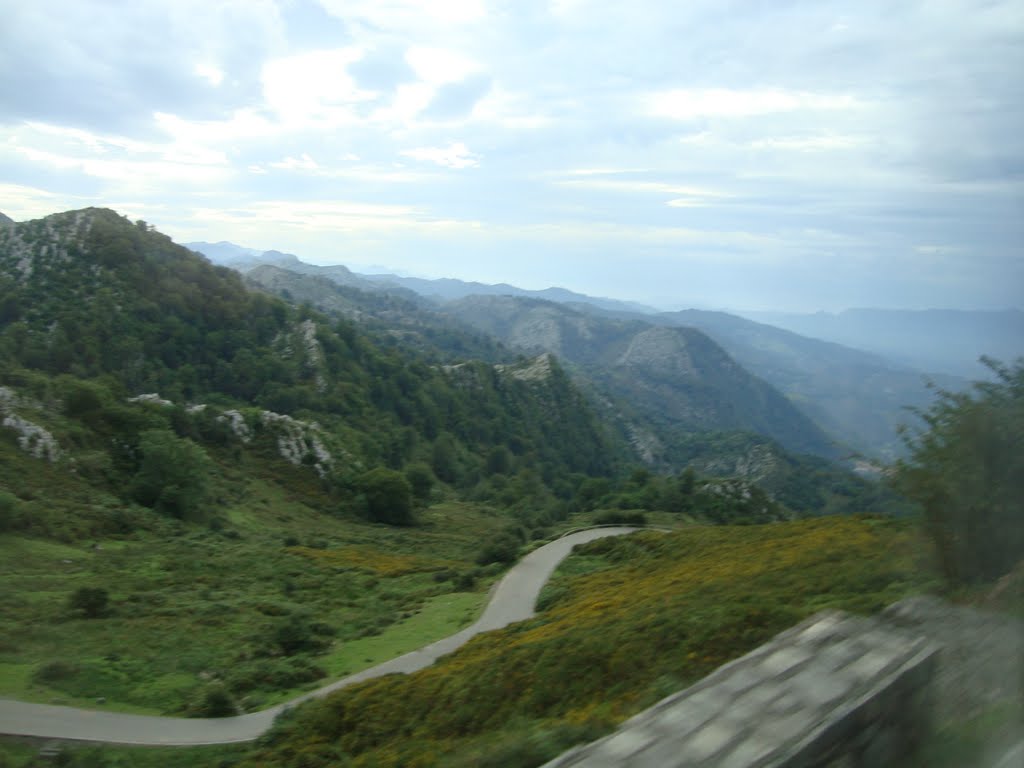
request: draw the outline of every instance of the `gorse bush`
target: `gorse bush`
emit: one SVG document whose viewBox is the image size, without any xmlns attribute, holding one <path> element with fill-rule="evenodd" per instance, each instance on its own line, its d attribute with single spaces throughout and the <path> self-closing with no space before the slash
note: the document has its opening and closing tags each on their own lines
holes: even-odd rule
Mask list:
<svg viewBox="0 0 1024 768">
<path fill-rule="evenodd" d="M 532 731 L 586 724 L 587 737 L 663 696 L 666 679 L 685 685 L 825 606 L 874 612 L 921 584 L 919 543 L 911 524 L 877 519 L 829 519 L 759 526 L 695 527 L 671 534 L 644 533 L 592 542 L 577 549 L 598 569 L 556 582 L 553 599 L 539 618 L 480 636 L 436 665 L 408 676 L 389 676 L 349 688 L 298 709 L 245 764 L 269 766 L 328 765 L 346 755 L 353 766 L 428 766 L 457 764 L 464 747 L 484 759 L 546 759 L 547 749 L 509 743 L 509 723 L 520 723 L 522 740 Z M 487 733 L 506 743 L 482 750 Z"/>
</svg>

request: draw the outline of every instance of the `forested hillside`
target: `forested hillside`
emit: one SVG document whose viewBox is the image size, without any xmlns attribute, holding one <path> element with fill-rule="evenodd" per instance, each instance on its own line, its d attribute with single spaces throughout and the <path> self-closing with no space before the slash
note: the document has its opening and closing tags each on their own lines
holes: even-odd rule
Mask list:
<svg viewBox="0 0 1024 768">
<path fill-rule="evenodd" d="M 524 373 L 476 362 L 442 368 L 404 352 L 382 349 L 349 322 L 326 317 L 246 289 L 237 273 L 213 266 L 141 223 L 131 224 L 110 211 L 90 209 L 17 225 L 0 233 L 0 265 L 2 269 L 0 351 L 9 385 L 15 386 L 18 368 L 37 371 L 53 377 L 54 396 L 64 398 L 80 390 L 92 396 L 71 415 L 124 407 L 125 398 L 152 392 L 174 404 L 187 422 L 200 403 L 215 409 L 254 407 L 299 418 L 317 419 L 350 458 L 349 467 L 387 466 L 399 470 L 414 460 L 427 461 L 446 481 L 470 485 L 480 477 L 491 449 L 507 452 L 512 469 L 542 472 L 548 482 L 574 474 L 609 474 L 615 454 L 596 419 L 554 360 Z"/>
<path fill-rule="evenodd" d="M 821 457 L 789 451 L 757 430 L 792 437 L 807 425 L 798 413 L 794 423 L 785 423 L 796 411 L 783 403 L 776 413 L 765 414 L 764 401 L 780 405 L 780 395 L 740 370 L 701 335 L 689 329 L 679 330 L 680 348 L 691 336 L 696 342 L 655 362 L 678 369 L 665 371 L 661 390 L 652 392 L 652 378 L 628 364 L 616 373 L 617 358 L 608 352 L 617 342 L 621 350 L 628 335 L 655 328 L 644 319 L 630 317 L 620 322 L 587 316 L 596 310 L 580 305 L 570 308 L 530 299 L 483 297 L 455 303 L 456 313 L 444 312 L 387 292 L 365 290 L 333 281 L 322 268 L 318 274 L 301 274 L 264 263 L 245 271 L 247 281 L 269 291 L 354 320 L 383 344 L 410 347 L 440 362 L 468 354 L 480 359 L 503 360 L 515 350 L 534 352 L 548 345 L 572 364 L 571 374 L 589 396 L 600 417 L 632 448 L 632 459 L 655 471 L 649 482 L 639 493 L 635 483 L 620 482 L 595 498 L 592 486 L 573 506 L 590 505 L 653 510 L 678 509 L 679 505 L 657 485 L 670 481 L 656 476 L 691 470 L 706 476 L 735 478 L 756 485 L 784 506 L 787 515 L 808 515 L 864 511 L 905 512 L 891 493 Z M 481 304 L 497 309 L 460 321 L 457 308 Z M 748 516 L 736 509 L 727 516 L 732 520 Z M 732 429 L 738 422 L 747 425 L 748 431 Z M 509 348 L 496 341 L 495 335 L 508 342 Z"/>
</svg>

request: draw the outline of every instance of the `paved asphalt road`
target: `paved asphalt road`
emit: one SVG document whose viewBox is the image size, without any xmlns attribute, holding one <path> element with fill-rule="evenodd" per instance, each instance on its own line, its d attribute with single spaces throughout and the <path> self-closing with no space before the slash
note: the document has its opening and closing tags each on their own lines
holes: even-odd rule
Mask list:
<svg viewBox="0 0 1024 768">
<path fill-rule="evenodd" d="M 427 667 L 440 657 L 457 649 L 477 633 L 497 629 L 532 616 L 537 595 L 554 570 L 576 544 L 608 536 L 629 533 L 634 528 L 612 527 L 580 531 L 538 548 L 513 567 L 498 584 L 489 603 L 478 621 L 460 632 L 415 651 L 347 677 L 281 705 L 255 713 L 230 718 L 194 719 L 135 715 L 29 703 L 0 698 L 0 734 L 140 745 L 194 745 L 251 741 L 261 735 L 283 709 L 309 698 L 322 696 L 353 683 L 397 672 L 409 673 Z"/>
</svg>

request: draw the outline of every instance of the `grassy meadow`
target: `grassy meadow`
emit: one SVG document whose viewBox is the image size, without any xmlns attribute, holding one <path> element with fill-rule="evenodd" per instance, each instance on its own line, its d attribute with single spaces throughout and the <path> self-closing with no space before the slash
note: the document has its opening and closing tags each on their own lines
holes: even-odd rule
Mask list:
<svg viewBox="0 0 1024 768">
<path fill-rule="evenodd" d="M 0 539 L 0 694 L 36 702 L 89 706 L 140 713 L 186 714 L 205 688 L 218 682 L 228 687 L 243 710 L 260 709 L 334 677 L 357 671 L 455 632 L 478 616 L 496 570 L 475 565 L 480 540 L 505 527 L 505 520 L 476 505 L 441 503 L 422 513 L 422 524 L 411 530 L 325 516 L 282 494 L 278 485 L 255 482 L 225 511 L 226 523 L 211 527 L 157 521 L 170 529 L 60 543 L 7 534 Z M 69 597 L 81 587 L 106 589 L 110 600 L 100 616 L 88 618 L 69 607 Z"/>
</svg>

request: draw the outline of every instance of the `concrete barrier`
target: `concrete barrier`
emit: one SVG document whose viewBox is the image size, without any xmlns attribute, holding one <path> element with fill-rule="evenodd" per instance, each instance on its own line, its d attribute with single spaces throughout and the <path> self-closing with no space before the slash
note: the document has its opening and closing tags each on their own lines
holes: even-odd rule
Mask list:
<svg viewBox="0 0 1024 768">
<path fill-rule="evenodd" d="M 577 747 L 548 763 L 544 768 L 680 768 L 684 766 L 726 768 L 864 768 L 891 765 L 912 752 L 928 733 L 931 712 L 930 689 L 939 647 L 926 639 L 883 624 L 880 620 L 855 617 L 839 612 L 824 612 L 808 619 L 745 656 L 726 665 L 693 686 L 666 698 L 623 724 L 615 733 L 588 745 Z"/>
</svg>

